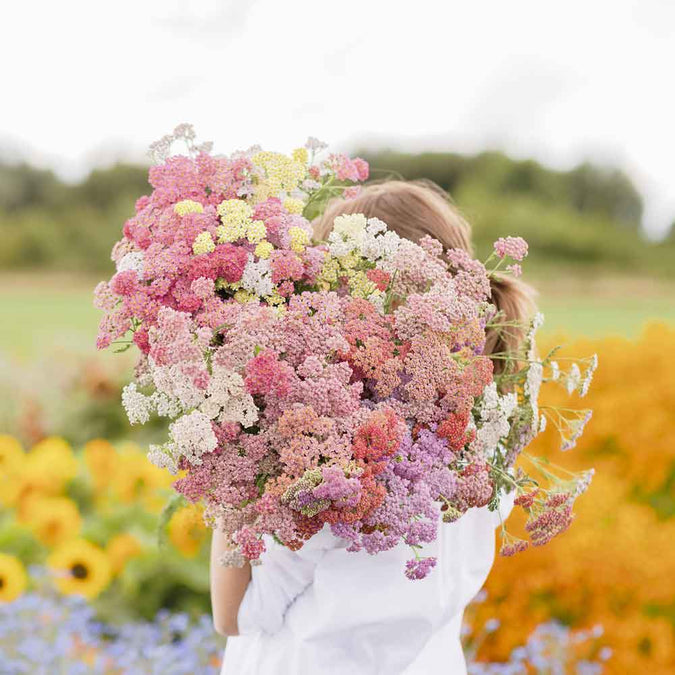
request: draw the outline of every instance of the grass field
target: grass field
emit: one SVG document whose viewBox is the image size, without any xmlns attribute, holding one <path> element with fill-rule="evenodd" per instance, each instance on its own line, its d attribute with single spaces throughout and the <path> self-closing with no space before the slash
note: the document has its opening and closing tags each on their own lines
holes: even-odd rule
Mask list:
<svg viewBox="0 0 675 675">
<path fill-rule="evenodd" d="M 92 354 L 96 352 L 94 344 L 100 312 L 92 306 L 92 292 L 97 280 L 70 276 L 33 274 L 29 275 L 0 275 L 0 310 L 2 314 L 2 328 L 0 332 L 0 352 L 27 360 L 38 352 L 58 348 Z M 546 317 L 547 332 L 592 336 L 616 334 L 635 337 L 647 320 L 654 319 L 675 323 L 675 285 L 644 279 L 567 279 L 558 273 L 555 278 L 539 279 L 532 282 L 539 290 L 539 304 Z"/>
</svg>

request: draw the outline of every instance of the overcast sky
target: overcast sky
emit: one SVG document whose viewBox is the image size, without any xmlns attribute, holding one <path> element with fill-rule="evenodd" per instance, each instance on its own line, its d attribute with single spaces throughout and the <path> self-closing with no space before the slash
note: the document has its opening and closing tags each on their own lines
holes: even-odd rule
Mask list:
<svg viewBox="0 0 675 675">
<path fill-rule="evenodd" d="M 551 166 L 566 168 L 586 159 L 618 165 L 629 173 L 646 199 L 645 226 L 656 235 L 675 220 L 675 191 L 672 165 L 675 153 L 673 75 L 675 64 L 675 3 L 670 0 L 569 0 L 555 3 L 538 0 L 405 0 L 343 0 L 335 3 L 304 0 L 120 0 L 108 3 L 74 0 L 24 0 L 4 4 L 0 58 L 3 65 L 0 116 L 0 152 L 55 168 L 63 178 L 79 179 L 90 167 L 123 158 L 142 158 L 147 145 L 184 120 L 194 123 L 201 140 L 214 140 L 216 151 L 225 153 L 257 143 L 278 151 L 292 149 L 311 134 L 345 150 L 363 144 L 467 152 L 498 148 L 518 157 L 534 157 Z"/>
</svg>

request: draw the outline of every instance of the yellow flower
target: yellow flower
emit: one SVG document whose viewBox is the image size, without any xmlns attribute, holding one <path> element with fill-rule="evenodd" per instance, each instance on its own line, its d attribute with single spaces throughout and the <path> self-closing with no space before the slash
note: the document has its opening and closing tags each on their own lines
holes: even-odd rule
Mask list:
<svg viewBox="0 0 675 675">
<path fill-rule="evenodd" d="M 306 164 L 279 153 L 263 151 L 255 154 L 251 159 L 254 165 L 264 172 L 265 178 L 256 186 L 255 197 L 257 201 L 262 201 L 269 196 L 283 191 L 290 192 L 296 189 L 300 181 L 304 179 L 306 172 Z"/>
<path fill-rule="evenodd" d="M 253 212 L 250 206 L 244 201 L 240 199 L 228 199 L 221 202 L 217 207 L 217 211 L 221 218 L 222 223 L 225 225 L 231 224 L 232 225 L 241 224 L 245 225 L 250 222 Z"/>
<path fill-rule="evenodd" d="M 273 306 L 276 305 L 280 305 L 285 304 L 286 300 L 275 288 L 271 295 L 265 296 L 265 300 L 268 304 Z"/>
<path fill-rule="evenodd" d="M 0 553 L 0 602 L 11 602 L 21 595 L 27 587 L 28 579 L 24 566 L 18 558 L 4 553 Z"/>
<path fill-rule="evenodd" d="M 107 545 L 106 551 L 110 561 L 112 573 L 115 575 L 121 573 L 128 560 L 138 555 L 142 552 L 142 547 L 137 538 L 128 533 L 121 533 L 111 538 Z"/>
<path fill-rule="evenodd" d="M 308 153 L 307 149 L 303 147 L 295 148 L 292 153 L 292 157 L 294 161 L 305 165 L 308 161 Z"/>
<path fill-rule="evenodd" d="M 234 294 L 234 299 L 241 304 L 245 304 L 249 302 L 256 301 L 257 297 L 254 293 L 247 291 L 243 289 L 239 289 Z"/>
<path fill-rule="evenodd" d="M 258 243 L 254 251 L 255 255 L 263 259 L 268 259 L 274 247 L 269 241 L 264 240 Z"/>
<path fill-rule="evenodd" d="M 36 444 L 27 455 L 30 464 L 45 469 L 51 479 L 51 484 L 55 481 L 64 483 L 74 477 L 78 470 L 78 464 L 71 446 L 65 439 L 58 437 L 48 437 Z"/>
<path fill-rule="evenodd" d="M 26 456 L 20 443 L 16 439 L 9 435 L 0 435 L 0 504 L 7 507 L 15 505 L 19 498 L 21 493 L 21 483 L 20 476 L 26 461 Z"/>
<path fill-rule="evenodd" d="M 46 546 L 53 547 L 78 535 L 82 525 L 82 518 L 74 501 L 65 497 L 44 497 L 36 496 L 29 501 L 23 513 L 23 519 L 38 539 Z"/>
<path fill-rule="evenodd" d="M 161 511 L 165 498 L 161 491 L 170 486 L 174 479 L 168 472 L 153 465 L 136 444 L 126 443 L 119 447 L 117 467 L 110 485 L 113 496 L 120 501 L 127 504 L 137 502 L 153 512 Z"/>
<path fill-rule="evenodd" d="M 296 214 L 302 214 L 305 206 L 304 202 L 302 200 L 288 197 L 284 200 L 283 204 L 285 208 L 289 213 Z"/>
<path fill-rule="evenodd" d="M 289 228 L 288 233 L 291 240 L 291 249 L 297 253 L 301 253 L 310 241 L 310 237 L 306 230 L 296 226 L 294 226 Z"/>
<path fill-rule="evenodd" d="M 78 594 L 90 599 L 97 597 L 109 584 L 111 580 L 111 564 L 103 549 L 83 539 L 76 539 L 65 543 L 52 552 L 47 561 L 47 566 L 54 572 L 56 586 L 63 594 Z"/>
<path fill-rule="evenodd" d="M 188 199 L 179 202 L 174 205 L 174 212 L 180 216 L 184 216 L 190 213 L 203 213 L 203 207 L 201 203 Z"/>
<path fill-rule="evenodd" d="M 94 486 L 97 492 L 103 489 L 109 484 L 115 469 L 117 458 L 116 451 L 109 441 L 102 439 L 92 439 L 84 447 L 84 459 L 93 480 Z"/>
<path fill-rule="evenodd" d="M 18 440 L 10 435 L 4 434 L 0 434 L 0 474 L 13 472 L 20 466 L 24 459 L 25 455 L 22 445 Z"/>
<path fill-rule="evenodd" d="M 365 272 L 361 271 L 357 271 L 350 276 L 349 283 L 350 292 L 353 297 L 360 298 L 366 298 L 378 290 L 374 283 L 369 280 Z"/>
<path fill-rule="evenodd" d="M 215 248 L 215 244 L 210 233 L 207 231 L 202 231 L 195 239 L 193 243 L 192 250 L 195 255 L 200 255 L 212 252 Z"/>
<path fill-rule="evenodd" d="M 264 222 L 260 220 L 253 221 L 247 226 L 246 235 L 249 242 L 257 244 L 264 240 L 267 232 Z"/>
<path fill-rule="evenodd" d="M 75 476 L 78 470 L 78 463 L 69 444 L 63 438 L 51 437 L 45 439 L 37 444 L 26 454 L 23 462 L 13 474 L 11 480 L 3 480 L 2 491 L 2 501 L 5 505 L 17 507 L 19 519 L 23 517 L 23 512 L 29 500 L 36 495 L 58 495 L 64 489 L 66 482 Z"/>
<path fill-rule="evenodd" d="M 189 505 L 175 512 L 171 518 L 168 526 L 169 538 L 173 545 L 186 557 L 191 558 L 196 556 L 206 535 L 207 529 L 203 519 L 203 508 L 196 505 Z"/>
</svg>

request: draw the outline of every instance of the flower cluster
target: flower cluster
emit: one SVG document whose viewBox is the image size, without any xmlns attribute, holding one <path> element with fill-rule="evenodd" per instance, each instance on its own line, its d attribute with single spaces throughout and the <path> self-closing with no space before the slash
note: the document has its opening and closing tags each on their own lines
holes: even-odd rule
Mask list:
<svg viewBox="0 0 675 675">
<path fill-rule="evenodd" d="M 0 603 L 0 652 L 2 656 L 3 673 L 11 674 L 59 672 L 84 675 L 90 673 L 109 675 L 125 672 L 141 675 L 162 672 L 186 675 L 196 672 L 215 675 L 219 672 L 222 660 L 223 642 L 214 632 L 210 616 L 201 614 L 195 621 L 189 615 L 161 610 L 152 621 L 131 621 L 124 623 L 102 623 L 84 598 L 60 596 L 43 583 L 39 588 L 9 603 Z M 41 570 L 35 569 L 31 575 L 37 578 Z"/>
<path fill-rule="evenodd" d="M 377 553 L 405 542 L 415 552 L 404 573 L 413 580 L 425 577 L 436 563 L 419 555 L 425 544 L 435 540 L 439 523 L 457 520 L 469 509 L 487 505 L 494 510 L 504 492 L 528 490 L 536 481 L 511 469 L 516 458 L 542 427 L 545 414 L 537 409 L 538 392 L 551 359 L 537 360 L 533 340 L 539 316 L 531 324 L 522 354 L 502 355 L 512 366 L 495 375 L 491 355 L 486 353 L 486 333 L 502 321 L 491 301 L 490 276 L 495 272 L 459 249 L 447 252 L 429 236 L 416 243 L 401 238 L 380 220 L 357 214 L 338 216 L 327 242 L 313 244 L 306 216 L 343 182 L 367 179 L 367 163 L 335 154 L 316 164 L 316 140 L 288 156 L 254 149 L 225 158 L 198 152 L 195 157 L 170 157 L 150 171 L 153 195 L 139 199 L 136 216 L 125 223 L 125 238 L 112 250 L 119 271 L 96 289 L 97 302 L 106 310 L 98 343 L 103 348 L 130 331 L 141 353 L 134 381 L 126 387 L 122 398 L 131 422 L 145 423 L 153 413 L 172 419 L 167 442 L 149 448 L 152 462 L 179 476 L 173 487 L 188 500 L 204 504 L 206 518 L 229 538 L 233 548 L 226 562 L 256 561 L 264 549 L 264 533 L 295 550 L 326 525 L 349 542 L 347 550 Z M 575 477 L 542 490 L 541 504 L 532 505 L 532 543 L 543 543 L 570 524 L 572 499 L 580 493 Z M 522 260 L 528 250 L 524 240 L 509 238 L 495 244 L 496 258 Z"/>
</svg>

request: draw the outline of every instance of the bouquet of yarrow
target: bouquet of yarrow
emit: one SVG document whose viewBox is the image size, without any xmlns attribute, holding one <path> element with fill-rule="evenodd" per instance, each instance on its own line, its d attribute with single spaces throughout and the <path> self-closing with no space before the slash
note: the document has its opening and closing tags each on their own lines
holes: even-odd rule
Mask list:
<svg viewBox="0 0 675 675">
<path fill-rule="evenodd" d="M 440 520 L 452 523 L 473 507 L 497 508 L 503 495 L 515 490 L 515 501 L 529 513 L 526 527 L 532 544 L 541 545 L 570 526 L 574 499 L 586 489 L 592 473 L 558 474 L 535 457 L 529 457 L 529 472 L 513 464 L 550 418 L 561 431 L 564 447 L 573 446 L 591 412 L 538 408 L 541 382 L 552 379 L 585 394 L 595 367 L 595 357 L 562 369 L 552 356 L 538 357 L 533 336 L 542 319 L 538 314 L 526 328 L 521 354 L 484 354 L 486 331 L 506 324 L 490 301 L 490 278 L 498 268 L 517 273 L 528 246 L 521 238 L 502 238 L 486 265 L 427 236 L 417 245 L 388 230 L 385 222 L 359 214 L 337 217 L 327 242 L 313 242 L 311 221 L 332 197 L 352 198 L 369 174 L 365 160 L 323 152 L 326 146 L 313 138 L 289 156 L 254 148 L 227 156 L 211 154 L 210 144 L 196 145 L 192 126 L 184 124 L 152 146 L 151 195 L 140 198 L 111 254 L 118 271 L 95 289 L 96 305 L 104 311 L 97 347 L 139 348 L 135 379 L 124 388 L 122 399 L 131 423 L 146 423 L 154 414 L 172 419 L 165 444 L 150 447 L 149 460 L 177 475 L 174 488 L 186 500 L 203 503 L 207 523 L 220 526 L 231 545 L 223 564 L 256 563 L 265 548 L 264 534 L 295 551 L 328 523 L 334 534 L 350 541 L 348 550 L 377 553 L 403 542 L 413 549 L 404 573 L 413 580 L 425 577 L 436 561 L 422 555 L 425 543 L 435 540 Z M 502 554 L 513 554 L 529 545 L 503 531 Z M 175 141 L 184 142 L 188 154 L 170 155 Z M 505 359 L 506 367 L 493 372 L 494 358 Z"/>
</svg>

